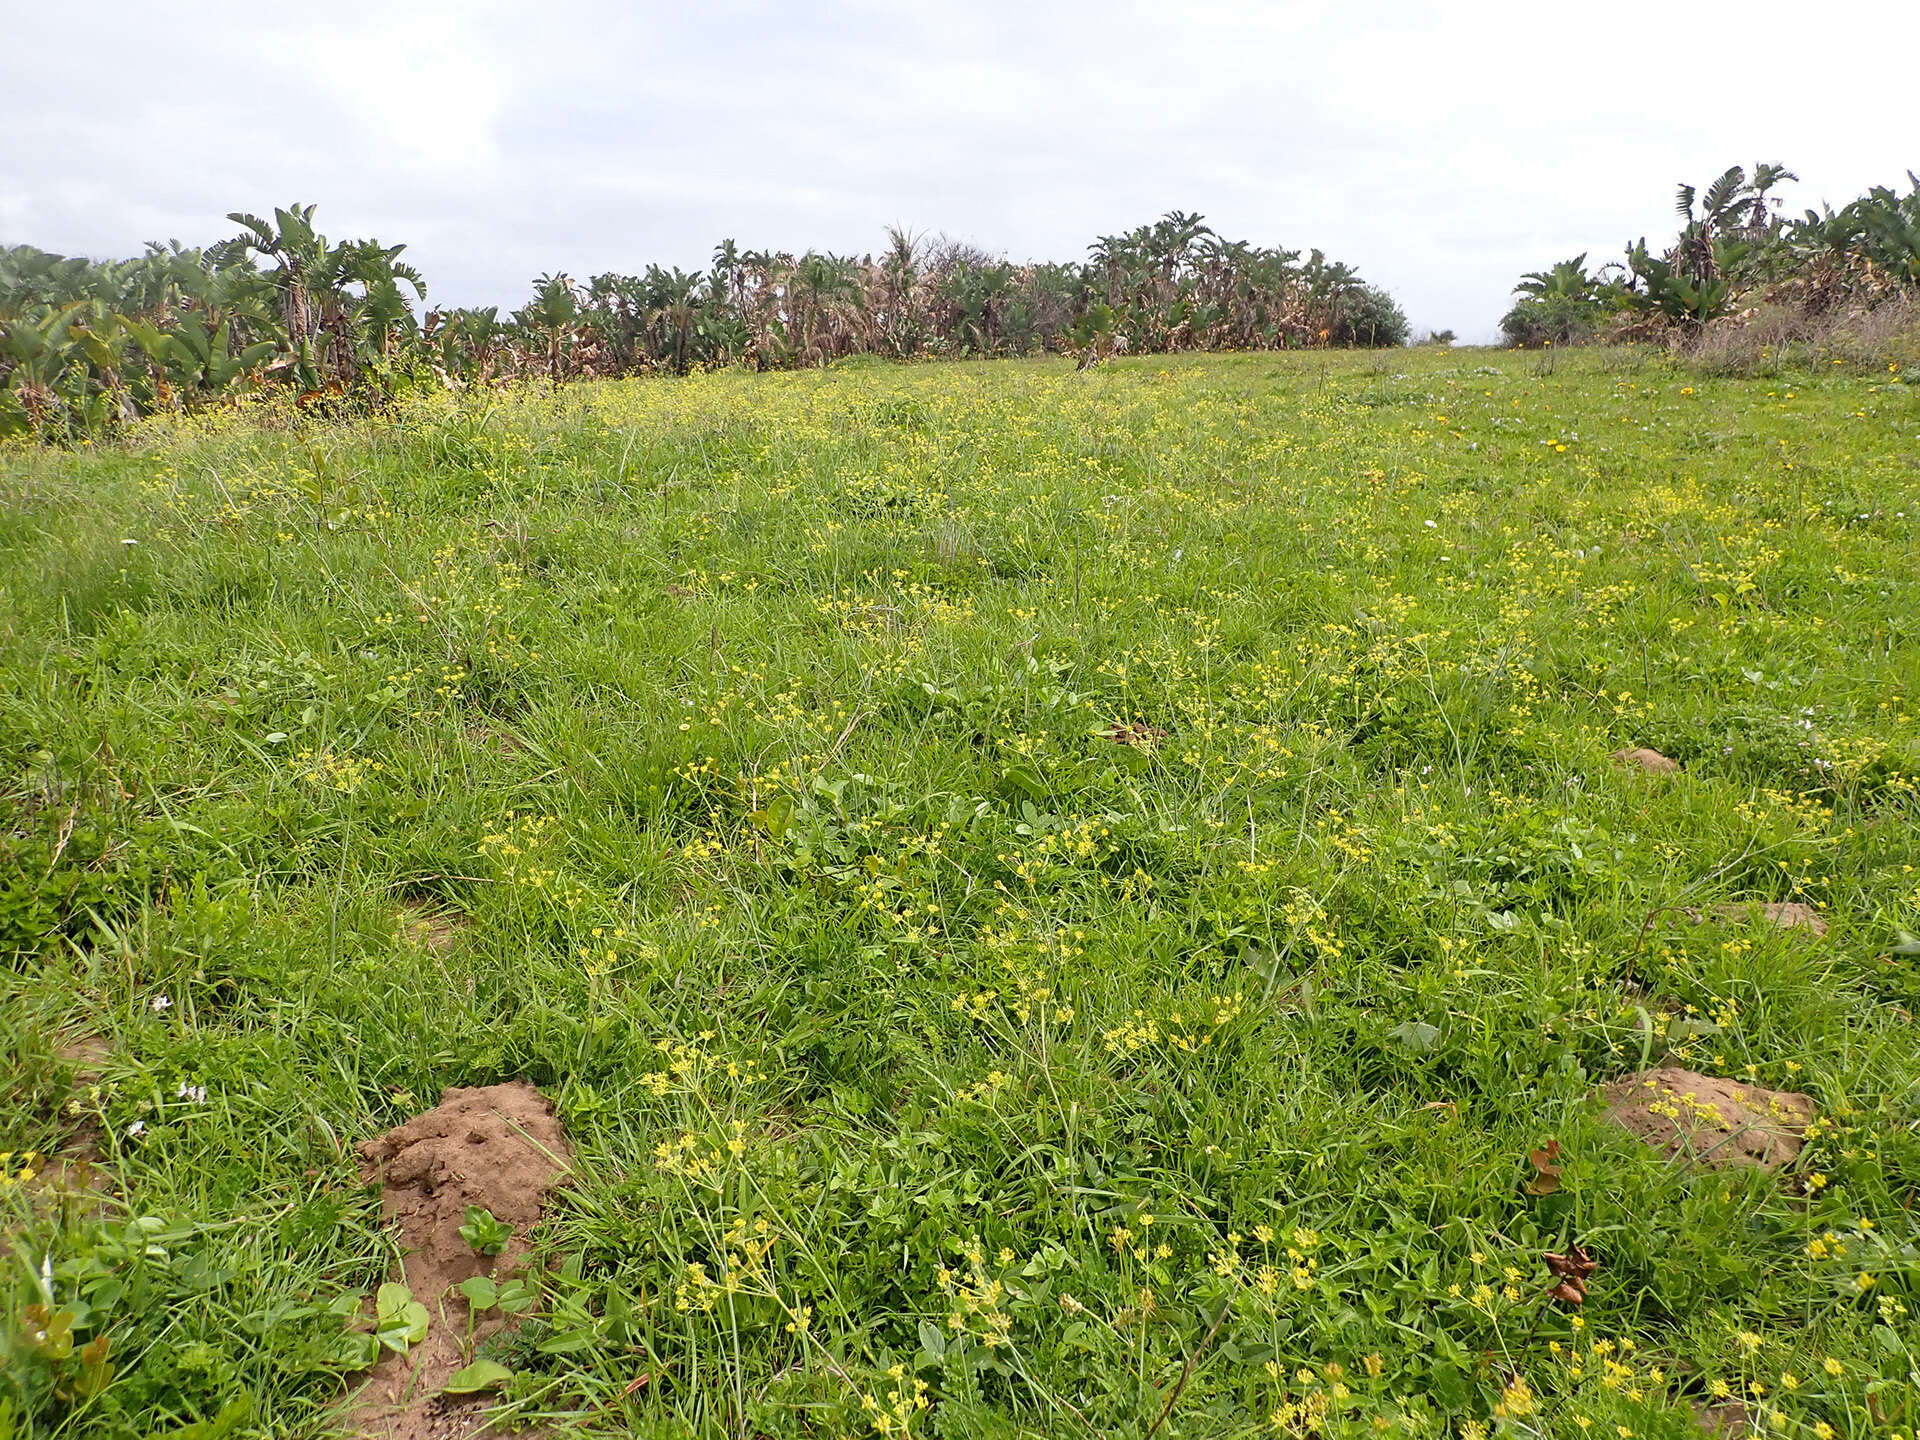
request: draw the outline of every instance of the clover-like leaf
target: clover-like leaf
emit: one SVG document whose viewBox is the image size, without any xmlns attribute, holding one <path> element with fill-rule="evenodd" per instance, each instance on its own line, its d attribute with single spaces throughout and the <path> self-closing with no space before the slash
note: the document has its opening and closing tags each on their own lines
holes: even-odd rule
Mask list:
<svg viewBox="0 0 1920 1440">
<path fill-rule="evenodd" d="M 1441 1033 L 1438 1028 L 1425 1022 L 1409 1020 L 1387 1032 L 1408 1049 L 1421 1054 L 1431 1053 Z"/>
</svg>

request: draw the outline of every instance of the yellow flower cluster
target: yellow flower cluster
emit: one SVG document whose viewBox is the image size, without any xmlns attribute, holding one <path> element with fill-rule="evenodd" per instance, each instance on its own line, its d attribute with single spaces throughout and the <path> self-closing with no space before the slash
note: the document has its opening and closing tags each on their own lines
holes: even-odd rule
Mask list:
<svg viewBox="0 0 1920 1440">
<path fill-rule="evenodd" d="M 304 748 L 296 754 L 297 773 L 308 783 L 349 795 L 357 793 L 376 775 L 385 768 L 382 762 L 322 748 L 319 752 Z"/>
<path fill-rule="evenodd" d="M 26 1184 L 34 1179 L 38 1172 L 38 1166 L 43 1158 L 38 1152 L 30 1150 L 25 1152 L 0 1151 L 0 1190 Z"/>
<path fill-rule="evenodd" d="M 1192 1054 L 1209 1048 L 1224 1030 L 1244 1013 L 1243 996 L 1212 995 L 1205 1004 L 1171 1009 L 1162 1020 L 1136 1008 L 1130 1020 L 1103 1031 L 1103 1041 L 1109 1053 L 1119 1056 L 1132 1056 L 1156 1049 Z"/>
<path fill-rule="evenodd" d="M 949 1329 L 956 1334 L 970 1334 L 990 1349 L 1008 1343 L 1014 1320 L 1006 1308 L 1010 1296 L 1005 1280 L 989 1271 L 983 1246 L 976 1235 L 961 1246 L 961 1256 L 967 1266 L 963 1274 L 943 1265 L 936 1269 L 936 1281 L 952 1307 L 946 1321 Z M 997 1268 L 1005 1268 L 1015 1258 L 1011 1251 L 1003 1251 Z"/>
<path fill-rule="evenodd" d="M 860 1397 L 861 1408 L 869 1418 L 875 1433 L 884 1436 L 910 1436 L 915 1419 L 929 1407 L 927 1382 L 908 1376 L 904 1364 L 896 1363 L 886 1371 L 893 1384 L 889 1392 L 883 1397 L 863 1392 Z"/>
<path fill-rule="evenodd" d="M 509 813 L 500 829 L 483 836 L 478 847 L 480 855 L 493 860 L 508 886 L 573 910 L 581 904 L 585 895 L 579 883 L 566 876 L 550 858 L 564 846 L 564 827 L 552 816 Z"/>
</svg>

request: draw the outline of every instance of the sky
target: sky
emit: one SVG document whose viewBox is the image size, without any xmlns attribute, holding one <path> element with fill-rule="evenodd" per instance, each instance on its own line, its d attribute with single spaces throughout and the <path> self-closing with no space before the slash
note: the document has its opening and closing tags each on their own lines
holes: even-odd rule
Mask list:
<svg viewBox="0 0 1920 1440">
<path fill-rule="evenodd" d="M 0 154 L 0 241 L 98 257 L 136 253 L 151 239 L 206 243 L 234 232 L 225 214 L 314 201 L 325 234 L 407 244 L 436 304 L 522 304 L 536 273 L 704 267 L 722 237 L 760 249 L 877 252 L 890 224 L 965 240 L 1015 259 L 1079 260 L 1091 241 L 1183 208 L 1235 240 L 1328 252 L 1396 295 L 1415 327 L 1492 340 L 1517 276 L 1580 252 L 1613 259 L 1631 238 L 1670 236 L 1677 182 L 1705 184 L 1731 163 L 1785 162 L 1802 180 L 1781 190 L 1796 211 L 1920 171 L 1920 132 L 1896 118 L 1912 108 L 1920 6 L 1876 6 L 1870 23 L 1826 23 L 1803 3 L 1724 7 L 1600 9 L 1537 0 L 1129 4 L 1129 0 L 789 0 L 789 4 L 339 0 L 325 6 L 239 7 L 202 0 L 84 0 L 64 6 L 0 0 L 0 83 L 9 123 Z"/>
</svg>

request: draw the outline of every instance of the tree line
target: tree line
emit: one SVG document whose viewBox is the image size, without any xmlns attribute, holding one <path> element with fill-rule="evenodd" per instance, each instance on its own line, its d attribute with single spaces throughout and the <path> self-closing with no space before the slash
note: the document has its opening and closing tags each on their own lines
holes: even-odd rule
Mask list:
<svg viewBox="0 0 1920 1440">
<path fill-rule="evenodd" d="M 201 406 L 276 386 L 312 403 L 331 397 L 381 398 L 412 384 L 480 385 L 526 379 L 557 381 L 736 365 L 767 369 L 822 365 L 855 354 L 907 359 L 1066 353 L 1089 365 L 1116 353 L 1400 345 L 1408 339 L 1407 321 L 1391 297 L 1318 249 L 1304 252 L 1223 239 L 1197 215 L 1177 211 L 1124 234 L 1099 237 L 1083 262 L 1018 264 L 963 243 L 890 229 L 883 252 L 862 257 L 749 250 L 724 240 L 703 271 L 649 265 L 642 274 L 540 275 L 520 308 L 425 308 L 428 286 L 397 246 L 370 240 L 331 241 L 315 226 L 313 205 L 292 205 L 266 218 L 235 211 L 236 235 L 204 248 L 155 243 L 134 259 L 98 261 L 21 246 L 0 249 L 0 433 L 71 439 L 99 434 L 137 416 Z"/>
<path fill-rule="evenodd" d="M 1662 249 L 1650 248 L 1644 237 L 1627 245 L 1622 258 L 1589 270 L 1586 253 L 1522 277 L 1501 328 L 1509 343 L 1530 346 L 1574 343 L 1595 338 L 1640 338 L 1662 331 L 1683 344 L 1713 324 L 1767 307 L 1791 309 L 1805 323 L 1843 311 L 1869 311 L 1888 304 L 1909 306 L 1920 289 L 1920 178 L 1909 171 L 1910 192 L 1877 186 L 1837 211 L 1830 206 L 1789 217 L 1774 192 L 1781 183 L 1799 179 L 1783 165 L 1764 163 L 1753 167 L 1731 166 L 1702 190 L 1680 184 L 1675 203 L 1681 223 L 1676 239 Z"/>
</svg>

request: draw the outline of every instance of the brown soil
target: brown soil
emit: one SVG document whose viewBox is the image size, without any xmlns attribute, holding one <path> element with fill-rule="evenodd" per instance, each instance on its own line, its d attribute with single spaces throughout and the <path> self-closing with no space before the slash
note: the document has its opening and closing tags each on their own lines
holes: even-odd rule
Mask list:
<svg viewBox="0 0 1920 1440">
<path fill-rule="evenodd" d="M 1705 1433 L 1720 1440 L 1740 1440 L 1748 1431 L 1748 1416 L 1744 1404 L 1739 1401 L 1727 1401 L 1695 1411 L 1696 1421 Z"/>
<path fill-rule="evenodd" d="M 452 948 L 459 932 L 468 922 L 462 917 L 436 909 L 432 902 L 418 898 L 410 898 L 402 901 L 398 919 L 400 935 L 415 946 L 442 954 Z"/>
<path fill-rule="evenodd" d="M 485 725 L 471 725 L 466 728 L 466 736 L 476 745 L 493 748 L 503 755 L 516 753 L 524 747 L 514 733 L 504 730 L 495 730 Z"/>
<path fill-rule="evenodd" d="M 75 1088 L 80 1089 L 98 1082 L 106 1064 L 111 1057 L 111 1050 L 107 1041 L 96 1035 L 84 1035 L 63 1046 L 56 1052 L 60 1060 L 74 1067 L 73 1082 Z"/>
<path fill-rule="evenodd" d="M 1711 1169 L 1743 1164 L 1774 1172 L 1793 1162 L 1801 1150 L 1805 1128 L 1815 1116 L 1814 1104 L 1808 1096 L 1795 1092 L 1782 1092 L 1706 1076 L 1675 1067 L 1660 1067 L 1619 1080 L 1601 1091 L 1608 1104 L 1607 1118 L 1673 1159 L 1684 1159 Z"/>
<path fill-rule="evenodd" d="M 1784 929 L 1804 929 L 1816 937 L 1825 936 L 1829 927 L 1812 906 L 1799 902 L 1767 903 L 1758 908 L 1757 915 L 1776 927 Z M 1741 904 L 1725 904 L 1715 907 L 1714 914 L 1720 918 L 1732 921 L 1749 921 L 1755 918 L 1756 908 Z"/>
<path fill-rule="evenodd" d="M 439 1106 L 360 1146 L 363 1181 L 382 1183 L 384 1217 L 402 1233 L 404 1281 L 432 1316 L 426 1338 L 403 1356 L 384 1353 L 353 1403 L 351 1425 L 365 1440 L 461 1440 L 481 1433 L 484 1398 L 454 1400 L 438 1396 L 448 1376 L 465 1362 L 466 1302 L 452 1288 L 473 1275 L 505 1275 L 517 1267 L 527 1251 L 527 1235 L 540 1218 L 545 1197 L 571 1167 L 571 1151 L 549 1104 L 531 1085 L 515 1082 L 485 1088 L 447 1088 Z M 516 1229 L 504 1252 L 496 1257 L 477 1256 L 458 1232 L 468 1205 L 482 1206 Z M 477 1327 L 476 1341 L 496 1331 L 503 1322 L 494 1314 Z"/>
<path fill-rule="evenodd" d="M 74 1168 L 79 1183 L 97 1189 L 101 1178 L 96 1168 L 101 1157 L 100 1136 L 97 1121 L 82 1103 L 91 1089 L 99 1084 L 112 1053 L 108 1042 L 102 1037 L 89 1034 L 78 1037 L 63 1045 L 56 1053 L 60 1061 L 72 1067 L 72 1097 L 65 1112 L 72 1125 L 60 1148 L 61 1155 L 51 1162 L 46 1173 L 50 1179 L 56 1163 L 63 1173 Z"/>
<path fill-rule="evenodd" d="M 1616 764 L 1625 767 L 1636 767 L 1648 773 L 1663 774 L 1678 773 L 1681 769 L 1679 762 L 1652 749 L 1643 747 L 1616 751 L 1610 757 Z"/>
</svg>

